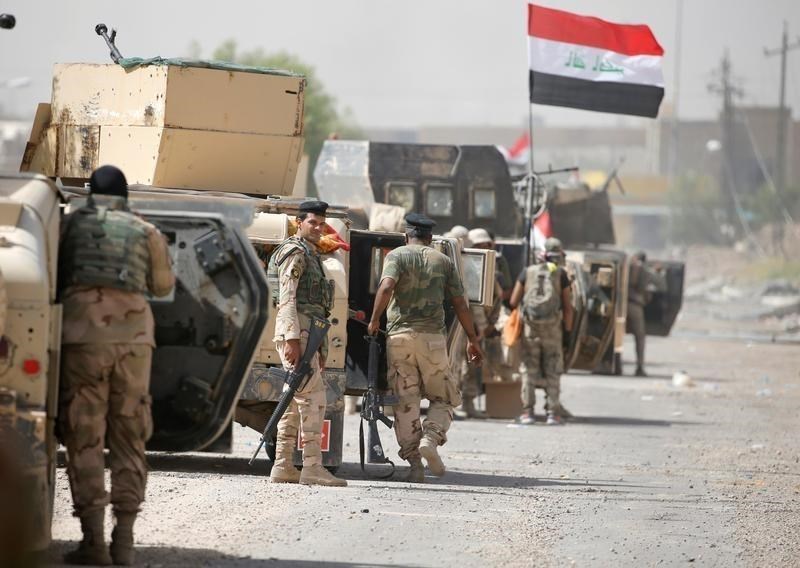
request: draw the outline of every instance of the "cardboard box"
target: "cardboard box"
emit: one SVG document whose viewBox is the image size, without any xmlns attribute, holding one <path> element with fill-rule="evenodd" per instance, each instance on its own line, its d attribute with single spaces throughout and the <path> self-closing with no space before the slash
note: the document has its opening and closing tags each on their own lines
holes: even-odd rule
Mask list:
<svg viewBox="0 0 800 568">
<path fill-rule="evenodd" d="M 521 382 L 515 382 L 505 381 L 503 382 L 490 382 L 485 384 L 486 407 L 486 411 L 490 418 L 503 419 L 510 419 L 517 418 L 522 413 L 521 392 Z"/>
<path fill-rule="evenodd" d="M 52 125 L 140 126 L 220 131 L 269 135 L 302 136 L 305 79 L 301 77 L 175 66 L 153 65 L 127 70 L 116 64 L 56 64 L 53 75 Z"/>
</svg>

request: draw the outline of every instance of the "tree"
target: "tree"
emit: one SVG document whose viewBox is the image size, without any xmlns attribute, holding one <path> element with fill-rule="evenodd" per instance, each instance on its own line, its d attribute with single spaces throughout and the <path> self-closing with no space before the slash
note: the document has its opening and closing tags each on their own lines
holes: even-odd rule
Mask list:
<svg viewBox="0 0 800 568">
<path fill-rule="evenodd" d="M 274 68 L 288 70 L 303 74 L 307 81 L 304 100 L 304 126 L 305 152 L 309 157 L 309 188 L 314 188 L 312 172 L 323 143 L 333 132 L 340 138 L 349 138 L 354 139 L 363 138 L 363 134 L 354 121 L 351 112 L 347 109 L 340 113 L 337 109 L 336 99 L 328 93 L 317 77 L 313 66 L 304 62 L 296 56 L 284 51 L 268 54 L 261 48 L 239 53 L 235 39 L 230 39 L 221 44 L 212 54 L 213 59 L 237 63 L 242 65 Z"/>
</svg>

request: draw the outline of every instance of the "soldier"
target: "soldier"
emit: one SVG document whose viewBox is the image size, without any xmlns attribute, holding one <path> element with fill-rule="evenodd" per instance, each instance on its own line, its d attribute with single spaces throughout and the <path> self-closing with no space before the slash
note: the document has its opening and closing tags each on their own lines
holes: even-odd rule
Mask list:
<svg viewBox="0 0 800 568">
<path fill-rule="evenodd" d="M 122 172 L 114 166 L 103 166 L 94 171 L 90 180 L 90 195 L 86 204 L 65 218 L 60 250 L 59 283 L 63 314 L 60 397 L 58 419 L 61 436 L 67 450 L 67 466 L 74 506 L 74 514 L 80 518 L 83 538 L 77 550 L 65 554 L 66 563 L 100 565 L 117 564 L 128 565 L 133 562 L 133 524 L 145 495 L 146 476 L 145 443 L 152 433 L 151 404 L 149 384 L 154 337 L 154 319 L 145 295 L 163 296 L 172 291 L 175 281 L 166 241 L 157 229 L 131 212 L 127 204 L 127 182 Z M 116 520 L 109 552 L 104 540 L 104 511 L 110 499 L 104 485 L 104 444 L 110 449 L 111 491 L 110 500 Z"/>
<path fill-rule="evenodd" d="M 406 216 L 406 245 L 391 251 L 385 258 L 381 279 L 368 329 L 371 336 L 378 332 L 381 316 L 388 306 L 387 339 L 387 361 L 390 386 L 400 401 L 394 408 L 396 436 L 400 447 L 399 456 L 411 464 L 406 482 L 424 483 L 424 470 L 421 458 L 425 458 L 432 474 L 439 477 L 445 474 L 445 467 L 436 448 L 447 441 L 446 435 L 453 418 L 453 408 L 462 402 L 458 386 L 450 375 L 443 302 L 450 301 L 468 337 L 467 352 L 472 363 L 479 364 L 483 356 L 459 275 L 450 259 L 431 247 L 433 221 L 424 215 L 413 213 Z M 431 402 L 424 425 L 420 424 L 420 401 L 423 394 Z"/>
<path fill-rule="evenodd" d="M 573 314 L 571 300 L 570 281 L 565 271 L 554 262 L 546 260 L 528 267 L 519 276 L 510 299 L 512 309 L 521 304 L 521 313 L 524 324 L 522 343 L 522 387 L 521 392 L 523 408 L 520 422 L 527 425 L 535 423 L 534 409 L 536 383 L 543 379 L 547 396 L 547 425 L 561 424 L 560 399 L 560 377 L 563 371 L 563 341 L 562 318 L 565 330 L 571 330 Z M 562 249 L 559 239 L 550 238 L 545 244 L 546 251 L 552 253 Z"/>
<path fill-rule="evenodd" d="M 626 331 L 634 335 L 636 348 L 636 364 L 635 377 L 647 377 L 644 367 L 645 351 L 646 327 L 644 308 L 649 301 L 652 290 L 663 290 L 666 286 L 664 279 L 661 275 L 646 266 L 646 252 L 640 251 L 632 257 L 629 270 L 627 315 L 626 320 Z"/>
<path fill-rule="evenodd" d="M 321 259 L 316 246 L 322 236 L 328 204 L 321 201 L 306 201 L 300 204 L 297 218 L 298 230 L 296 235 L 289 238 L 276 248 L 269 261 L 267 276 L 277 310 L 274 341 L 284 367 L 287 371 L 297 364 L 305 350 L 312 317 L 328 319 L 333 299 L 331 285 L 325 277 Z M 326 404 L 325 386 L 322 377 L 327 351 L 327 341 L 312 360 L 313 374 L 296 393 L 292 402 L 279 422 L 277 437 L 276 454 L 270 477 L 271 483 L 298 483 L 306 485 L 347 486 L 347 482 L 332 475 L 322 465 L 321 440 Z M 297 441 L 298 429 L 302 431 L 303 449 L 303 466 L 302 473 L 293 466 L 293 452 Z"/>
</svg>

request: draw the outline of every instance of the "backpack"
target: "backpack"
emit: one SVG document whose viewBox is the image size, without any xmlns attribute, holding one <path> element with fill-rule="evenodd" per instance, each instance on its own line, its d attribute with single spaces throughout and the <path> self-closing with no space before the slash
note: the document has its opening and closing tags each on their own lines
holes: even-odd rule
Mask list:
<svg viewBox="0 0 800 568">
<path fill-rule="evenodd" d="M 526 319 L 539 321 L 552 319 L 558 316 L 561 310 L 561 297 L 560 282 L 558 278 L 558 266 L 552 263 L 546 262 L 527 267 L 524 296 L 522 301 L 523 307 L 522 311 Z"/>
</svg>

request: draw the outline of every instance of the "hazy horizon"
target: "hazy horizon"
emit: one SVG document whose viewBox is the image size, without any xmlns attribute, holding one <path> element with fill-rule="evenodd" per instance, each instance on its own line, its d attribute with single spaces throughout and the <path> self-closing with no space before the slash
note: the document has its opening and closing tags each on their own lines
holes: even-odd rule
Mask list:
<svg viewBox="0 0 800 568">
<path fill-rule="evenodd" d="M 135 5 L 91 0 L 79 3 L 9 0 L 0 4 L 0 11 L 15 14 L 18 23 L 14 30 L 0 30 L 0 48 L 5 55 L 0 62 L 0 81 L 29 76 L 32 84 L 22 89 L 0 88 L 0 106 L 31 117 L 37 102 L 49 100 L 52 65 L 57 62 L 108 62 L 107 49 L 93 29 L 99 21 L 119 30 L 118 45 L 124 56 L 185 56 L 195 40 L 206 58 L 226 39 L 235 39 L 241 50 L 289 51 L 315 67 L 319 78 L 341 108 L 350 108 L 359 125 L 369 128 L 405 128 L 466 125 L 520 126 L 527 118 L 526 0 L 506 0 L 501 2 L 441 0 L 432 3 L 413 0 L 400 4 L 343 0 L 336 2 L 258 3 L 231 0 L 222 5 L 215 2 L 140 2 Z M 679 106 L 683 119 L 717 117 L 721 100 L 707 91 L 713 69 L 717 67 L 725 49 L 729 47 L 734 73 L 746 95 L 740 102 L 745 105 L 778 106 L 779 57 L 764 58 L 763 47 L 779 47 L 784 18 L 789 24 L 791 42 L 800 36 L 800 2 L 790 0 L 756 3 L 749 0 L 708 0 L 701 2 L 684 1 L 682 60 Z M 617 21 L 649 24 L 666 51 L 664 62 L 666 93 L 662 115 L 675 103 L 675 0 L 667 2 L 624 0 L 543 0 L 540 4 Z M 552 125 L 640 124 L 642 120 L 534 105 L 534 113 Z M 795 117 L 800 116 L 800 53 L 799 49 L 789 55 L 787 98 Z"/>
</svg>

